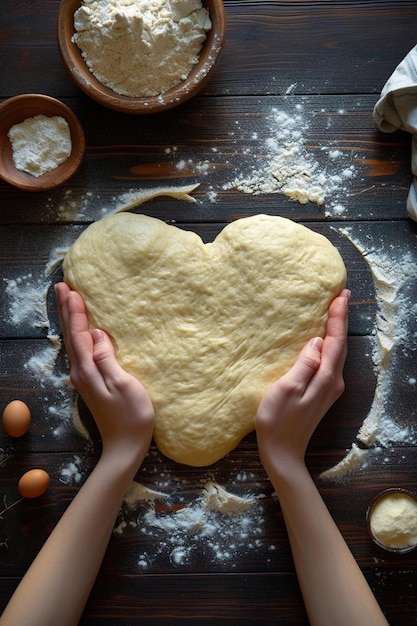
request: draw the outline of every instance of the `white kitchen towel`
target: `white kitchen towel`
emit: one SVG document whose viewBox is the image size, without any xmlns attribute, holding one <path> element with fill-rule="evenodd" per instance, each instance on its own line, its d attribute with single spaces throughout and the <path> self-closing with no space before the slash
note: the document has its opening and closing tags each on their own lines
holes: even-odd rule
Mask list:
<svg viewBox="0 0 417 626">
<path fill-rule="evenodd" d="M 417 221 L 417 46 L 415 46 L 397 67 L 382 89 L 381 96 L 374 108 L 374 119 L 379 128 L 385 132 L 390 133 L 400 129 L 412 134 L 411 151 L 411 166 L 413 179 L 407 199 L 406 208 L 409 215 L 412 219 Z"/>
</svg>

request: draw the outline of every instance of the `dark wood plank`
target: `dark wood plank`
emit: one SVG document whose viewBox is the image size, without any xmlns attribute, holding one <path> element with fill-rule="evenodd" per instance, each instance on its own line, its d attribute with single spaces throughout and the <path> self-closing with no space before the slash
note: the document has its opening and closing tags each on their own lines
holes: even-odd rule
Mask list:
<svg viewBox="0 0 417 626">
<path fill-rule="evenodd" d="M 297 220 L 406 219 L 405 203 L 412 178 L 410 168 L 411 136 L 402 131 L 388 135 L 377 131 L 371 112 L 377 99 L 373 96 L 339 96 L 282 97 L 196 98 L 178 110 L 142 119 L 115 113 L 86 100 L 67 101 L 78 115 L 86 133 L 87 148 L 81 169 L 66 187 L 34 196 L 18 191 L 0 181 L 0 223 L 92 221 L 102 216 L 103 210 L 120 206 L 122 193 L 145 190 L 200 183 L 194 194 L 197 204 L 162 198 L 142 206 L 142 210 L 163 219 L 185 222 L 224 222 L 237 217 L 261 212 L 277 214 Z M 308 128 L 301 133 L 305 151 L 328 181 L 333 174 L 343 180 L 329 194 L 323 207 L 313 203 L 301 204 L 278 193 L 247 194 L 229 187 L 236 178 L 245 179 L 263 163 L 272 163 L 265 143 L 279 133 L 279 126 L 273 117 L 274 108 L 291 118 L 300 113 Z M 343 179 L 343 173 L 353 167 L 352 178 Z M 345 209 L 340 213 L 335 210 L 337 204 Z"/>
<path fill-rule="evenodd" d="M 144 625 L 162 624 L 179 626 L 184 623 L 199 624 L 245 624 L 255 626 L 262 624 L 277 624 L 290 626 L 303 626 L 308 624 L 298 587 L 292 576 L 276 574 L 246 574 L 238 578 L 232 575 L 224 576 L 204 576 L 190 579 L 176 576 L 167 584 L 163 605 L 156 597 L 151 607 L 148 598 L 153 596 L 148 591 L 152 592 L 158 584 L 163 584 L 164 580 L 155 580 L 149 581 L 145 578 L 129 581 L 133 591 L 130 596 L 115 599 L 121 604 L 120 612 L 116 610 L 114 601 L 108 611 L 100 598 L 98 603 L 87 607 L 85 618 L 80 624 L 99 624 L 113 618 L 114 612 L 117 623 L 138 623 L 138 618 Z M 408 593 L 404 591 L 400 596 L 404 603 L 399 611 L 398 598 L 393 591 L 393 582 L 398 581 L 399 586 L 408 587 L 409 576 L 406 570 L 392 573 L 384 574 L 364 571 L 369 583 L 378 599 L 385 593 L 391 600 L 383 607 L 389 623 L 401 626 L 408 626 L 414 622 L 417 615 Z M 132 603 L 133 609 L 126 621 L 126 604 Z"/>
<path fill-rule="evenodd" d="M 79 626 L 99 626 L 112 623 L 125 626 L 140 624 L 146 626 L 181 626 L 185 624 L 203 624 L 211 626 L 241 623 L 250 626 L 265 624 L 285 626 L 309 626 L 294 576 L 275 574 L 260 574 L 256 573 L 239 577 L 231 575 L 217 575 L 193 577 L 177 575 L 170 577 L 149 577 L 114 579 L 102 582 L 108 593 L 104 594 L 95 588 Z M 365 572 L 368 582 L 379 600 L 385 598 L 384 611 L 389 622 L 398 626 L 409 626 L 414 623 L 417 617 L 415 606 L 410 599 L 410 570 L 406 568 L 395 572 Z M 18 582 L 13 579 L 4 579 L 5 591 L 10 595 Z M 163 587 L 163 596 L 156 595 L 155 590 Z M 121 592 L 116 596 L 113 591 L 116 586 Z"/>
<path fill-rule="evenodd" d="M 240 455 L 240 463 L 231 469 L 224 464 L 216 474 L 217 480 L 237 495 L 263 494 L 255 520 L 259 526 L 246 527 L 250 538 L 244 544 L 235 539 L 237 546 L 231 557 L 214 556 L 205 539 L 196 533 L 190 534 L 188 546 L 191 550 L 189 561 L 180 564 L 171 558 L 176 546 L 175 530 L 143 533 L 144 522 L 140 512 L 148 508 L 140 505 L 130 519 L 140 523 L 112 537 L 102 569 L 86 611 L 86 619 L 109 619 L 119 623 L 123 620 L 134 620 L 139 615 L 150 624 L 172 617 L 172 612 L 182 619 L 216 619 L 225 624 L 234 619 L 256 619 L 246 583 L 257 578 L 263 585 L 254 582 L 258 599 L 266 603 L 262 615 L 267 623 L 280 615 L 280 623 L 290 624 L 303 613 L 284 526 L 278 504 L 255 456 Z M 399 448 L 389 451 L 390 460 L 385 462 L 377 451 L 366 468 L 345 478 L 342 489 L 329 482 L 318 480 L 319 487 L 330 510 L 383 606 L 400 620 L 415 614 L 416 592 L 412 585 L 408 588 L 405 610 L 400 613 L 393 594 L 386 590 L 386 583 L 395 576 L 405 582 L 409 571 L 417 566 L 417 553 L 398 556 L 383 552 L 372 543 L 366 534 L 365 521 L 366 508 L 375 493 L 389 486 L 412 487 L 416 479 L 413 448 Z M 2 567 L 7 582 L 0 589 L 0 603 L 6 603 L 9 592 L 23 573 L 74 495 L 79 485 L 63 485 L 60 476 L 62 466 L 73 461 L 73 455 L 55 454 L 42 455 L 28 453 L 17 456 L 6 464 L 0 475 L 0 490 L 7 493 L 10 503 L 17 497 L 16 489 L 12 487 L 22 472 L 34 466 L 47 468 L 51 472 L 52 481 L 50 491 L 35 502 L 25 501 L 7 512 L 1 528 L 8 541 L 8 549 L 1 552 Z M 193 501 L 200 491 L 195 473 L 181 467 L 176 474 L 177 483 L 169 502 L 183 505 Z M 308 461 L 313 475 L 317 475 L 324 463 L 336 463 L 342 455 L 309 454 Z M 148 475 L 156 456 L 152 452 L 140 476 L 146 484 L 155 485 Z M 83 480 L 96 459 L 90 457 L 83 465 Z M 163 461 L 158 460 L 158 470 L 163 479 L 167 468 Z M 223 531 L 236 522 L 230 518 L 220 524 Z M 246 481 L 235 480 L 243 470 L 251 477 Z M 139 564 L 146 554 L 151 556 L 145 568 Z M 215 535 L 210 538 L 222 547 L 222 538 Z M 181 587 L 181 605 L 175 600 Z M 169 513 L 170 509 L 161 508 L 159 514 Z M 226 547 L 230 547 L 230 539 L 225 536 Z M 220 607 L 213 601 L 219 596 Z M 8 477 L 3 478 L 8 467 Z"/>
<path fill-rule="evenodd" d="M 181 572 L 190 574 L 200 572 L 278 571 L 283 573 L 292 569 L 290 553 L 282 517 L 272 488 L 261 466 L 253 443 L 248 442 L 242 446 L 239 456 L 223 460 L 211 468 L 191 469 L 184 466 L 175 466 L 153 448 L 136 478 L 145 485 L 167 495 L 154 503 L 157 516 L 171 515 L 184 506 L 196 506 L 203 486 L 208 480 L 215 480 L 227 490 L 242 497 L 252 496 L 259 502 L 248 513 L 247 537 L 244 542 L 236 531 L 235 545 L 232 549 L 228 526 L 237 531 L 239 526 L 234 516 L 226 516 L 208 536 L 196 527 L 188 533 L 179 526 L 168 529 L 154 527 L 144 516 L 152 504 L 141 502 L 129 510 L 123 509 L 122 518 L 129 523 L 122 531 L 114 533 L 106 558 L 105 567 L 125 575 Z M 366 532 L 365 517 L 367 508 L 373 496 L 381 490 L 393 486 L 412 488 L 416 479 L 413 446 L 395 446 L 388 451 L 375 449 L 369 453 L 365 467 L 344 476 L 342 484 L 319 476 L 323 470 L 334 465 L 344 458 L 344 452 L 309 451 L 307 457 L 308 464 L 329 509 L 362 567 L 399 568 L 416 565 L 417 553 L 393 555 L 373 545 Z M 21 475 L 33 467 L 44 467 L 51 475 L 51 484 L 47 493 L 36 500 L 25 500 L 5 513 L 2 523 L 2 537 L 8 539 L 8 549 L 1 552 L 7 575 L 21 576 L 97 461 L 97 454 L 82 457 L 78 463 L 81 475 L 78 482 L 66 478 L 64 470 L 76 459 L 73 453 L 50 453 L 20 452 L 3 464 L 0 479 L 0 488 L 11 504 L 20 498 L 16 486 Z M 193 550 L 184 561 L 173 559 L 172 552 L 186 535 Z M 28 529 L 33 527 L 33 535 L 29 543 L 25 538 Z M 146 554 L 146 564 L 139 563 L 142 554 Z M 379 554 L 382 563 L 374 562 Z M 219 536 L 221 530 L 226 536 Z"/>
<path fill-rule="evenodd" d="M 417 11 L 414 0 L 363 0 L 359 2 L 333 1 L 293 1 L 267 2 L 226 0 L 225 5 L 228 22 L 228 36 L 219 68 L 204 92 L 211 95 L 249 95 L 285 94 L 292 86 L 295 93 L 311 94 L 324 93 L 378 93 L 395 66 L 415 44 L 415 35 L 417 24 Z M 28 92 L 42 92 L 57 97 L 78 96 L 78 91 L 65 71 L 57 49 L 55 27 L 59 3 L 49 0 L 43 0 L 42 9 L 27 0 L 13 4 L 10 11 L 6 2 L 1 5 L 1 19 L 3 38 L 0 60 L 7 96 Z M 366 37 L 361 36 L 358 46 L 358 34 L 368 33 Z"/>
</svg>

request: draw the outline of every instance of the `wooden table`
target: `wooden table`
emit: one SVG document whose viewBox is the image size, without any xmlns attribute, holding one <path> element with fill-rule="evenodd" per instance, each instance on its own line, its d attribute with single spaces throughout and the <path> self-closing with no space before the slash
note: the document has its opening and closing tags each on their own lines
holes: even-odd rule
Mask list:
<svg viewBox="0 0 417 626">
<path fill-rule="evenodd" d="M 115 208 L 124 192 L 199 182 L 195 205 L 161 197 L 139 208 L 143 212 L 197 232 L 208 242 L 232 219 L 262 212 L 288 217 L 326 235 L 339 247 L 347 267 L 352 292 L 345 394 L 324 419 L 312 440 L 306 457 L 323 497 L 392 625 L 408 625 L 417 622 L 417 551 L 401 556 L 382 551 L 369 540 L 365 526 L 365 511 L 373 495 L 389 486 L 417 487 L 415 436 L 397 437 L 384 448 L 372 446 L 365 463 L 339 481 L 321 479 L 319 474 L 344 459 L 356 436 L 371 408 L 381 376 L 373 361 L 379 292 L 371 274 L 381 260 L 382 272 L 395 266 L 401 287 L 394 304 L 405 302 L 407 311 L 393 327 L 406 329 L 395 351 L 383 414 L 404 428 L 416 427 L 416 375 L 415 274 L 405 278 L 400 261 L 408 254 L 408 268 L 416 264 L 416 225 L 406 216 L 405 203 L 410 182 L 410 135 L 402 132 L 386 135 L 377 130 L 371 112 L 385 82 L 416 41 L 417 8 L 414 0 L 225 1 L 228 23 L 227 42 L 216 74 L 199 96 L 169 113 L 146 117 L 122 115 L 101 107 L 79 92 L 64 69 L 56 44 L 57 1 L 2 0 L 0 8 L 0 98 L 39 91 L 60 98 L 76 112 L 86 132 L 87 149 L 81 169 L 65 187 L 46 193 L 22 193 L 0 182 L 1 300 L 0 307 L 1 409 L 14 397 L 27 401 L 34 420 L 29 435 L 15 441 L 0 432 L 0 493 L 10 504 L 18 499 L 17 480 L 30 467 L 44 467 L 51 475 L 50 491 L 37 500 L 22 502 L 4 514 L 0 529 L 0 587 L 0 606 L 4 607 L 23 574 L 97 460 L 101 445 L 81 405 L 92 438 L 87 442 L 74 427 L 68 402 L 71 395 L 61 377 L 67 373 L 64 355 L 60 353 L 53 373 L 41 371 L 52 345 L 46 334 L 57 331 L 58 323 L 51 285 L 60 278 L 60 268 L 49 266 L 58 249 L 69 245 L 87 224 Z M 247 514 L 246 539 L 235 518 L 222 519 L 209 540 L 199 529 L 193 533 L 160 531 L 148 522 L 149 504 L 141 504 L 122 516 L 128 526 L 114 535 L 81 623 L 90 625 L 262 624 L 299 625 L 307 623 L 280 510 L 258 459 L 253 433 L 216 466 L 202 470 L 175 465 L 152 448 L 138 479 L 147 486 L 171 494 L 156 504 L 156 515 L 171 515 L 186 503 L 196 504 L 205 480 L 213 479 L 232 493 L 260 498 Z M 295 203 L 282 194 L 250 194 L 226 186 L 236 175 L 268 157 L 265 146 L 272 133 L 271 118 L 273 108 L 290 117 L 300 113 L 306 126 L 302 130 L 303 149 L 328 172 L 352 170 L 353 174 L 324 205 Z M 49 330 L 42 312 L 42 294 L 47 300 Z"/>
</svg>

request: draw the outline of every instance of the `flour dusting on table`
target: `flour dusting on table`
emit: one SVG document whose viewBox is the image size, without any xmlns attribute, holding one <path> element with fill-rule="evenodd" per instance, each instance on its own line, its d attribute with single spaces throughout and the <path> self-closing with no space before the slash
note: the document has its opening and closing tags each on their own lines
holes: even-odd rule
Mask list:
<svg viewBox="0 0 417 626">
<path fill-rule="evenodd" d="M 139 550 L 137 565 L 142 569 L 147 569 L 159 558 L 178 567 L 192 565 L 202 558 L 207 562 L 232 565 L 237 558 L 254 550 L 258 552 L 262 547 L 267 555 L 275 550 L 275 546 L 266 545 L 263 529 L 264 523 L 264 508 L 262 504 L 263 494 L 254 495 L 249 489 L 243 496 L 228 491 L 212 479 L 202 482 L 199 495 L 191 498 L 180 494 L 174 477 L 167 475 L 159 482 L 165 491 L 155 491 L 134 482 L 129 490 L 125 500 L 127 506 L 121 510 L 118 522 L 114 530 L 115 534 L 122 534 L 128 529 L 136 529 L 144 536 L 145 548 Z M 152 549 L 145 547 L 150 542 Z M 237 475 L 235 482 L 239 482 Z"/>
<path fill-rule="evenodd" d="M 100 195 L 90 192 L 76 193 L 70 189 L 65 190 L 58 202 L 50 198 L 47 203 L 46 208 L 50 214 L 50 218 L 73 222 L 80 220 L 94 221 L 112 213 L 130 210 L 159 197 L 168 197 L 189 203 L 195 203 L 196 199 L 191 194 L 199 187 L 199 183 L 183 185 L 170 185 L 158 186 L 141 189 L 132 189 L 104 200 Z"/>
<path fill-rule="evenodd" d="M 386 448 L 393 444 L 417 444 L 417 427 L 402 426 L 396 412 L 396 408 L 392 401 L 394 393 L 393 381 L 400 353 L 413 356 L 417 350 L 416 336 L 410 333 L 410 322 L 416 319 L 417 307 L 415 300 L 415 290 L 417 278 L 417 268 L 414 257 L 404 241 L 402 247 L 398 249 L 391 245 L 387 251 L 383 243 L 376 235 L 365 234 L 357 227 L 346 227 L 341 231 L 361 253 L 368 264 L 374 280 L 378 310 L 376 316 L 372 359 L 376 376 L 376 390 L 370 410 L 359 430 L 357 438 L 363 448 L 354 443 L 347 455 L 340 463 L 321 474 L 325 478 L 341 478 L 353 471 L 366 465 L 370 451 L 379 455 L 381 448 Z M 408 376 L 408 384 L 415 384 L 415 369 Z M 389 456 L 384 459 L 389 462 Z"/>
<path fill-rule="evenodd" d="M 35 328 L 49 328 L 49 323 L 46 305 L 47 292 L 49 288 L 49 282 L 42 277 L 36 278 L 31 272 L 11 279 L 3 278 L 6 285 L 5 292 L 9 305 L 9 320 L 14 326 L 18 326 L 29 321 Z"/>
<path fill-rule="evenodd" d="M 320 159 L 313 157 L 313 151 L 307 148 L 305 137 L 311 126 L 304 113 L 302 105 L 296 105 L 295 112 L 291 115 L 274 107 L 267 118 L 268 134 L 263 146 L 264 150 L 262 154 L 258 154 L 251 167 L 242 169 L 233 180 L 223 185 L 223 189 L 236 189 L 244 193 L 257 195 L 264 194 L 281 194 L 302 204 L 313 202 L 320 206 L 326 204 L 326 209 L 334 214 L 342 214 L 345 209 L 342 202 L 348 195 L 348 184 L 357 171 L 352 163 L 343 168 L 336 166 L 340 158 L 347 156 L 341 150 L 330 147 L 321 147 Z"/>
</svg>

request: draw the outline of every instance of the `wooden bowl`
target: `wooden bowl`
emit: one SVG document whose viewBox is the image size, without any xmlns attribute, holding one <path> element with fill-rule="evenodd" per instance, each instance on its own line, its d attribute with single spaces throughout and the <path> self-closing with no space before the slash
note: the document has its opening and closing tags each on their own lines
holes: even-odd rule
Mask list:
<svg viewBox="0 0 417 626">
<path fill-rule="evenodd" d="M 373 533 L 371 523 L 372 515 L 377 504 L 378 504 L 384 499 L 391 496 L 401 495 L 409 498 L 417 503 L 417 495 L 412 491 L 402 488 L 388 488 L 377 494 L 371 501 L 366 514 L 366 525 L 369 536 L 375 544 L 386 551 L 393 553 L 402 554 L 410 552 L 417 548 L 417 543 L 413 545 L 409 545 L 402 547 L 396 547 L 387 545 L 381 542 Z"/>
<path fill-rule="evenodd" d="M 81 0 L 61 0 L 58 16 L 57 33 L 59 48 L 63 62 L 76 84 L 89 96 L 97 102 L 111 109 L 121 112 L 133 114 L 146 114 L 160 112 L 179 105 L 191 98 L 206 84 L 217 64 L 222 48 L 226 33 L 226 18 L 222 0 L 202 0 L 203 5 L 208 9 L 212 25 L 203 44 L 199 57 L 199 62 L 195 65 L 185 81 L 168 90 L 164 94 L 145 98 L 123 96 L 102 84 L 89 70 L 78 47 L 72 40 L 75 31 L 74 26 L 74 12 L 81 6 Z"/>
<path fill-rule="evenodd" d="M 73 111 L 60 101 L 49 96 L 38 94 L 23 94 L 8 99 L 0 104 L 0 177 L 17 188 L 28 191 L 46 191 L 61 185 L 72 177 L 81 164 L 85 147 L 85 139 L 82 127 Z M 37 115 L 44 115 L 48 117 L 59 116 L 64 117 L 69 126 L 71 135 L 72 149 L 70 156 L 61 164 L 53 170 L 38 177 L 16 169 L 13 157 L 12 145 L 8 137 L 8 132 L 12 126 Z"/>
</svg>

